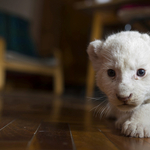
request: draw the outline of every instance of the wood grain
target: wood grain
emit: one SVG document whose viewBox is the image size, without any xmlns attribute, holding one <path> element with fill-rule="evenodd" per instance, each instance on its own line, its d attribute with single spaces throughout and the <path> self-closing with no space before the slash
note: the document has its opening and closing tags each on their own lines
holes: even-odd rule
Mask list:
<svg viewBox="0 0 150 150">
<path fill-rule="evenodd" d="M 74 141 L 76 145 L 77 150 L 85 150 L 98 149 L 102 149 L 109 150 L 111 149 L 116 150 L 118 149 L 104 134 L 98 131 L 99 130 L 95 127 L 90 127 L 81 125 L 77 125 L 71 124 L 70 126 Z"/>
<path fill-rule="evenodd" d="M 29 150 L 34 149 L 39 150 L 46 149 L 53 150 L 57 149 L 72 150 L 73 148 L 72 142 L 71 140 L 70 133 L 69 129 L 68 124 L 58 123 L 53 123 L 43 122 L 40 126 L 29 146 L 28 148 Z"/>
<path fill-rule="evenodd" d="M 136 149 L 134 150 L 139 150 L 143 149 L 144 146 L 144 150 L 148 150 L 150 146 L 150 144 L 149 143 L 144 140 L 146 139 L 135 138 L 127 137 L 123 136 L 120 132 L 122 131 L 116 129 L 115 130 L 114 121 L 109 121 L 105 120 L 104 123 L 103 122 L 101 126 L 100 124 L 99 130 L 104 134 L 105 134 L 106 137 L 120 149 L 125 150 L 131 150 Z"/>
<path fill-rule="evenodd" d="M 146 150 L 150 149 L 150 138 L 142 138 L 144 139 L 126 137 L 120 134 L 119 130 L 115 129 L 114 120 L 108 120 L 104 119 L 100 120 L 98 117 L 94 117 L 90 111 L 93 106 L 92 102 L 88 103 L 85 99 L 74 98 L 70 97 L 60 98 L 48 94 L 30 93 L 24 93 L 22 94 L 18 92 L 14 93 L 8 93 L 1 95 L 1 100 L 3 104 L 1 109 L 0 126 L 0 150 L 65 150 L 98 150 L 102 149 L 107 150 Z"/>
</svg>

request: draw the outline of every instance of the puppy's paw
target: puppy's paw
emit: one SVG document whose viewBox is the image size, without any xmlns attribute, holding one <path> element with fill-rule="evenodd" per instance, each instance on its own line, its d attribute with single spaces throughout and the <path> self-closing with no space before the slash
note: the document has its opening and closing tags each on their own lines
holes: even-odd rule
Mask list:
<svg viewBox="0 0 150 150">
<path fill-rule="evenodd" d="M 145 136 L 145 138 L 150 137 L 150 125 L 145 125 L 147 124 L 137 122 L 135 121 L 128 121 L 130 120 L 126 121 L 122 126 L 122 130 L 121 133 L 127 136 L 134 137 L 144 138 Z"/>
</svg>

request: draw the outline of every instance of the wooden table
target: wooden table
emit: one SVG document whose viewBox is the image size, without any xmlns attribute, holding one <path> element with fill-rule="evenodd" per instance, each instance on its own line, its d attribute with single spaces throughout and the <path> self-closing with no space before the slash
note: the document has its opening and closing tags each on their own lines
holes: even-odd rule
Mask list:
<svg viewBox="0 0 150 150">
<path fill-rule="evenodd" d="M 6 93 L 1 95 L 0 104 L 1 115 L 0 120 L 0 150 L 120 150 L 146 150 L 150 149 L 150 138 L 141 139 L 137 138 L 132 138 L 126 137 L 120 134 L 120 131 L 115 129 L 113 120 L 100 120 L 97 113 L 90 111 L 92 105 L 83 99 L 79 99 L 71 97 L 62 98 L 53 96 L 48 94 L 42 94 L 36 93 L 32 94 L 26 93 Z M 100 104 L 93 101 L 92 104 L 95 105 Z"/>
<path fill-rule="evenodd" d="M 87 11 L 93 14 L 93 19 L 92 23 L 91 36 L 90 40 L 92 41 L 96 39 L 102 39 L 103 30 L 103 26 L 107 24 L 107 25 L 118 24 L 120 21 L 117 16 L 117 11 L 122 5 L 129 4 L 135 4 L 139 3 L 148 2 L 148 0 L 140 1 L 142 0 L 113 0 L 108 3 L 98 4 L 93 2 L 91 3 L 83 2 L 79 2 L 75 4 L 75 8 L 79 10 Z M 86 95 L 87 97 L 91 97 L 93 94 L 95 83 L 95 75 L 91 62 L 89 61 L 88 65 L 87 80 L 86 87 L 87 87 L 86 91 Z"/>
</svg>

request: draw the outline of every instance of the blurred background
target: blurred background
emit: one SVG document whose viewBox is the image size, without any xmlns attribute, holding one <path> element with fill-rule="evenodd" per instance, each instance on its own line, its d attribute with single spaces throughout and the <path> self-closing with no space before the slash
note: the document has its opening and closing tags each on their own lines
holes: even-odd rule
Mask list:
<svg viewBox="0 0 150 150">
<path fill-rule="evenodd" d="M 1 70 L 0 68 L 0 75 L 4 77 L 0 79 L 2 83 L 2 89 L 6 91 L 13 91 L 17 90 L 43 92 L 53 92 L 54 78 L 56 75 L 59 79 L 55 83 L 58 89 L 59 87 L 59 82 L 63 88 L 57 90 L 65 95 L 70 95 L 74 96 L 85 97 L 88 62 L 88 57 L 86 51 L 88 44 L 91 39 L 91 35 L 93 16 L 94 12 L 101 10 L 105 13 L 112 11 L 116 15 L 114 21 L 103 24 L 102 35 L 101 39 L 105 39 L 110 34 L 124 30 L 138 30 L 142 32 L 148 32 L 150 28 L 149 23 L 150 16 L 149 5 L 149 1 L 143 0 L 89 0 L 0 0 L 0 35 L 5 40 L 0 44 L 4 45 L 0 49 L 1 58 L 0 63 Z M 58 70 L 58 72 L 53 73 L 55 66 Z M 48 74 L 48 68 L 53 71 Z M 56 50 L 58 53 L 55 55 Z M 34 71 L 34 65 L 36 69 Z"/>
</svg>

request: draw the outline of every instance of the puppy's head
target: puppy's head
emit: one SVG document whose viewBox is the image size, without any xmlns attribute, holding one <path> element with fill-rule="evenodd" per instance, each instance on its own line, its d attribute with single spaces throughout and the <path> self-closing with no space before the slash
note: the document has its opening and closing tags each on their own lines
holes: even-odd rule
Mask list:
<svg viewBox="0 0 150 150">
<path fill-rule="evenodd" d="M 145 34 L 140 34 L 139 32 L 131 31 L 127 31 L 125 32 L 121 32 L 110 36 L 104 41 L 97 40 L 90 43 L 87 51 L 89 55 L 89 57 L 92 62 L 94 69 L 96 72 L 96 81 L 97 85 L 107 96 L 110 103 L 117 108 L 122 111 L 130 111 L 138 107 L 150 99 L 150 39 L 149 35 Z"/>
</svg>

